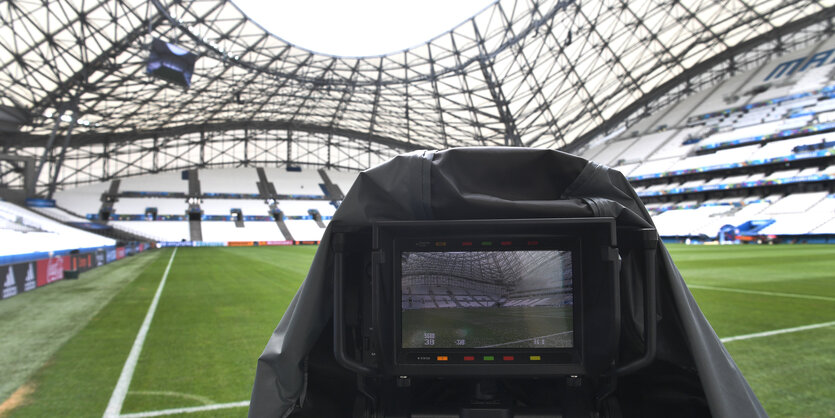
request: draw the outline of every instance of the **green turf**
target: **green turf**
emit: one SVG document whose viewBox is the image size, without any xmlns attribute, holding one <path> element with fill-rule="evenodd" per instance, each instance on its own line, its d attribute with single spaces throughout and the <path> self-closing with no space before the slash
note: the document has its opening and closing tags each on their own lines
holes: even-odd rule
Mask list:
<svg viewBox="0 0 835 418">
<path fill-rule="evenodd" d="M 270 248 L 225 248 L 208 251 L 200 248 L 187 248 L 178 253 L 137 368 L 122 412 L 136 412 L 186 406 L 199 406 L 202 402 L 175 396 L 134 395 L 134 391 L 160 391 L 201 396 L 208 399 L 207 404 L 237 402 L 249 399 L 257 359 L 309 267 L 314 248 L 298 246 L 277 251 Z"/>
<path fill-rule="evenodd" d="M 148 267 L 106 306 L 92 317 L 88 325 L 66 343 L 34 377 L 29 383 L 34 385 L 35 391 L 27 400 L 25 405 L 11 412 L 11 416 L 37 417 L 42 416 L 99 416 L 103 413 L 134 339 L 165 268 L 170 251 L 161 251 Z M 119 267 L 117 262 L 111 267 Z"/>
<path fill-rule="evenodd" d="M 260 247 L 252 248 L 179 248 L 122 410 L 127 413 L 248 400 L 257 358 L 308 268 L 316 247 Z M 35 388 L 26 404 L 12 411 L 11 416 L 99 416 L 103 413 L 172 251 L 166 249 L 115 263 L 86 273 L 80 281 L 58 283 L 0 303 L 0 319 L 39 313 L 39 322 L 49 324 L 67 315 L 69 306 L 85 314 L 52 331 L 31 327 L 1 328 L 0 362 L 6 394 L 28 375 L 11 382 L 4 377 L 15 367 L 37 370 L 27 382 Z M 668 246 L 686 281 L 692 285 L 823 297 L 814 299 L 692 288 L 693 294 L 721 338 L 835 320 L 835 292 L 835 246 Z M 771 416 L 835 416 L 835 326 L 826 328 L 727 343 L 727 347 Z M 193 413 L 189 417 L 244 416 L 245 408 Z M 39 360 L 21 356 L 14 359 L 7 353 L 34 351 L 43 345 Z M 116 295 L 101 309 L 109 298 L 98 294 L 104 289 L 82 290 L 98 282 Z"/>
<path fill-rule="evenodd" d="M 460 309 L 435 308 L 406 310 L 402 312 L 404 346 L 410 348 L 433 348 L 478 347 L 499 345 L 503 348 L 536 348 L 538 343 L 561 347 L 571 346 L 573 336 L 564 334 L 557 336 L 552 335 L 572 330 L 571 307 L 541 307 L 527 308 L 510 306 L 499 308 L 495 307 Z M 433 334 L 431 345 L 426 341 L 426 332 Z M 534 340 L 530 336 L 549 336 Z"/>
<path fill-rule="evenodd" d="M 832 301 L 771 295 L 738 293 L 712 289 L 691 289 L 696 300 L 720 338 L 826 322 L 835 321 L 835 246 L 822 245 L 736 246 L 698 246 L 668 245 L 669 249 L 685 281 L 690 285 L 803 295 L 832 298 Z M 835 417 L 835 327 L 819 329 L 747 340 L 729 342 L 725 345 L 771 417 Z"/>
<path fill-rule="evenodd" d="M 81 274 L 79 280 L 63 280 L 0 302 L 0 372 L 0 400 L 4 400 L 21 385 L 68 340 L 88 324 L 91 318 L 127 285 L 143 272 L 157 257 L 157 253 L 146 253 L 141 255 L 128 258 Z"/>
<path fill-rule="evenodd" d="M 257 358 L 309 267 L 315 247 L 299 247 L 285 248 L 179 248 L 175 258 L 134 375 L 122 412 L 127 413 L 240 401 L 249 399 Z M 172 251 L 161 250 L 155 262 L 106 306 L 39 371 L 30 382 L 36 389 L 24 405 L 12 411 L 11 416 L 39 417 L 50 416 L 101 416 L 106 406 Z M 236 409 L 198 414 L 205 416 L 242 416 L 246 409 Z"/>
</svg>

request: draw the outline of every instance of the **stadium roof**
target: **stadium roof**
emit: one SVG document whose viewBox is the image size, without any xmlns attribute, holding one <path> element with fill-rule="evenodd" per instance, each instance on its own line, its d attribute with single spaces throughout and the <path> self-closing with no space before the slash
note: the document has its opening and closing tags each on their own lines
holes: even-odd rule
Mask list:
<svg viewBox="0 0 835 418">
<path fill-rule="evenodd" d="M 767 42 L 779 51 L 785 36 L 825 22 L 830 29 L 835 2 L 810 0 L 722 1 L 500 1 L 449 31 L 417 47 L 384 56 L 342 57 L 314 53 L 272 36 L 228 1 L 117 0 L 38 2 L 7 0 L 0 7 L 0 141 L 5 153 L 34 155 L 39 161 L 40 186 L 101 180 L 137 173 L 200 166 L 264 163 L 306 163 L 340 167 L 363 168 L 400 151 L 426 148 L 439 149 L 458 146 L 499 145 L 558 148 L 574 147 L 657 105 L 664 94 L 691 92 L 696 76 L 723 64 L 732 71 L 741 65 L 734 58 Z M 146 74 L 145 63 L 152 39 L 158 38 L 199 54 L 191 86 L 186 90 Z M 61 167 L 66 156 L 72 168 Z M 281 149 L 269 148 L 278 140 Z"/>
</svg>

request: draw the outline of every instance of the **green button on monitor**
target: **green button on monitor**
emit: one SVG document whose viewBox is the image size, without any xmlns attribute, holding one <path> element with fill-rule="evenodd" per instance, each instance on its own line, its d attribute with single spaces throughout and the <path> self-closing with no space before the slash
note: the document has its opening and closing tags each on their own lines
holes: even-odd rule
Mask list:
<svg viewBox="0 0 835 418">
<path fill-rule="evenodd" d="M 494 360 L 494 356 L 484 356 L 483 359 L 485 361 L 492 361 Z"/>
</svg>

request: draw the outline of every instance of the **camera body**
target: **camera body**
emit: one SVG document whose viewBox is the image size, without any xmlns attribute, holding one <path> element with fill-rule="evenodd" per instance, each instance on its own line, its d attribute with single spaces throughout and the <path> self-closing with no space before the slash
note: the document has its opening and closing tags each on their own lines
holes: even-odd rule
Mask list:
<svg viewBox="0 0 835 418">
<path fill-rule="evenodd" d="M 521 219 L 430 221 L 385 221 L 366 226 L 333 225 L 334 283 L 334 354 L 339 365 L 356 373 L 369 408 L 382 416 L 491 416 L 502 411 L 524 417 L 527 405 L 535 416 L 560 416 L 568 410 L 586 411 L 575 415 L 587 415 L 597 383 L 618 373 L 618 346 L 620 337 L 619 238 L 622 245 L 640 245 L 641 235 L 618 230 L 613 218 L 558 218 L 550 219 Z M 524 399 L 539 389 L 564 395 L 545 400 Z M 487 415 L 472 414 L 477 410 L 485 410 Z"/>
</svg>

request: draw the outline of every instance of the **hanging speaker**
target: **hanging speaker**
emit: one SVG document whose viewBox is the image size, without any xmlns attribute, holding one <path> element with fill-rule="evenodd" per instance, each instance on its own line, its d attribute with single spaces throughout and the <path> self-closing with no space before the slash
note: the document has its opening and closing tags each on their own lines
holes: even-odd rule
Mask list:
<svg viewBox="0 0 835 418">
<path fill-rule="evenodd" d="M 151 44 L 150 53 L 147 60 L 147 72 L 157 77 L 177 85 L 187 88 L 190 86 L 195 63 L 198 58 L 197 55 L 183 48 L 173 44 L 165 42 L 159 39 L 154 39 Z"/>
</svg>

